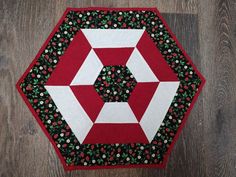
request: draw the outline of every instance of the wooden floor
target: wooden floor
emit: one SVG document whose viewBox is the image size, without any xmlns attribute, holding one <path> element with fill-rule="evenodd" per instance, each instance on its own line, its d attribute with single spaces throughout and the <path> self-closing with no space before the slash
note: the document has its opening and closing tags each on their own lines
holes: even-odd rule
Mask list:
<svg viewBox="0 0 236 177">
<path fill-rule="evenodd" d="M 108 177 L 173 177 L 236 177 L 236 171 L 236 47 L 236 0 L 113 0 L 7 0 L 0 0 L 0 177 L 66 177 L 93 177 L 97 176 Z M 203 74 L 207 81 L 203 90 L 169 159 L 168 165 L 166 169 L 125 169 L 78 171 L 65 172 L 53 148 L 16 90 L 14 85 L 32 60 L 62 14 L 66 7 L 87 7 L 90 6 L 115 7 L 145 7 L 149 6 L 158 7 L 176 35 L 198 68 Z"/>
</svg>

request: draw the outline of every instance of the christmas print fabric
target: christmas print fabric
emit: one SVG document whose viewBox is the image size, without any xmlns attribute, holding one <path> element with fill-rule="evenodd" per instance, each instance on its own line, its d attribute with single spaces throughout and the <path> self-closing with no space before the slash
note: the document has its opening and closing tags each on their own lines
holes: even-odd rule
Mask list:
<svg viewBox="0 0 236 177">
<path fill-rule="evenodd" d="M 166 165 L 168 156 L 205 81 L 182 48 L 159 13 L 156 8 L 133 8 L 127 9 L 91 8 L 75 9 L 69 7 L 39 52 L 35 59 L 17 83 L 17 88 L 38 122 L 53 145 L 66 170 L 98 168 L 133 167 L 162 167 Z"/>
</svg>

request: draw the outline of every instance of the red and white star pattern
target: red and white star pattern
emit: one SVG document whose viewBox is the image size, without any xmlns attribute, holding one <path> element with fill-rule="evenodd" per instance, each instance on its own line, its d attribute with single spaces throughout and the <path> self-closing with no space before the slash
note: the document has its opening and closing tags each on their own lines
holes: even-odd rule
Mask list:
<svg viewBox="0 0 236 177">
<path fill-rule="evenodd" d="M 82 29 L 75 37 L 65 54 L 61 58 L 57 67 L 49 79 L 45 87 L 57 106 L 59 110 L 77 138 L 82 143 L 131 143 L 135 142 L 142 143 L 146 143 L 151 142 L 162 122 L 173 99 L 179 86 L 179 82 L 176 76 L 164 60 L 162 56 L 148 35 L 145 30 L 133 29 Z M 104 102 L 93 87 L 93 85 L 103 67 L 108 66 L 125 65 L 131 71 L 137 82 L 137 84 L 127 102 Z"/>
</svg>

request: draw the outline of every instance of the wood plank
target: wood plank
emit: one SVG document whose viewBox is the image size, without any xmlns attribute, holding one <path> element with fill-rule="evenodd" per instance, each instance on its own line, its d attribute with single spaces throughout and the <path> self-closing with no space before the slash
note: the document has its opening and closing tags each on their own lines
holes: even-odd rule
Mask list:
<svg viewBox="0 0 236 177">
<path fill-rule="evenodd" d="M 172 0 L 170 1 L 162 0 L 121 0 L 117 1 L 113 0 L 114 1 L 100 0 L 91 0 L 91 5 L 95 7 L 158 7 L 158 8 L 161 12 L 168 13 L 187 13 L 196 14 L 197 12 L 197 0 L 190 0 L 186 1 Z M 81 7 L 75 3 L 75 7 Z M 82 1 L 77 0 L 76 2 L 80 2 Z"/>
<path fill-rule="evenodd" d="M 138 0 L 140 1 L 134 0 L 130 0 L 129 2 L 129 6 L 132 7 L 156 7 L 158 8 L 160 12 L 167 13 L 172 13 L 191 14 L 197 14 L 197 0 L 190 0 L 186 1 L 174 0 L 169 1 L 163 0 Z"/>
<path fill-rule="evenodd" d="M 231 177 L 236 176 L 236 170 L 235 166 L 236 162 L 236 133 L 235 129 L 236 121 L 236 72 L 236 32 L 235 34 L 236 26 L 236 2 L 232 0 L 218 0 L 212 1 L 208 0 L 206 1 L 201 1 L 199 5 L 199 14 L 200 36 L 201 66 L 202 70 L 207 80 L 207 83 L 202 94 L 203 98 L 204 132 L 203 140 L 205 157 L 204 161 L 205 165 L 206 176 L 224 177 L 229 176 Z"/>
</svg>

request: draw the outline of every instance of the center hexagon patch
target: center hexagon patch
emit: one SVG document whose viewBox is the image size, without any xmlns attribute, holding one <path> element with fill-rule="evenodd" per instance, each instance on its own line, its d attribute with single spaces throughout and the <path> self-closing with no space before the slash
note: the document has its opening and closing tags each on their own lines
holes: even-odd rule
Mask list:
<svg viewBox="0 0 236 177">
<path fill-rule="evenodd" d="M 90 9 L 68 9 L 55 29 L 42 48 L 31 66 L 22 77 L 17 84 L 18 89 L 22 96 L 54 146 L 63 164 L 66 169 L 116 167 L 129 167 L 152 166 L 163 167 L 166 163 L 168 153 L 173 145 L 181 125 L 203 85 L 204 79 L 192 64 L 190 60 L 171 33 L 156 9 L 149 8 L 139 9 L 100 9 L 92 8 Z"/>
<path fill-rule="evenodd" d="M 105 102 L 127 102 L 130 95 L 136 85 L 137 81 L 136 80 L 130 71 L 126 66 L 122 65 L 115 65 L 113 66 L 104 66 L 102 70 L 94 84 L 96 90 L 103 100 Z"/>
</svg>

